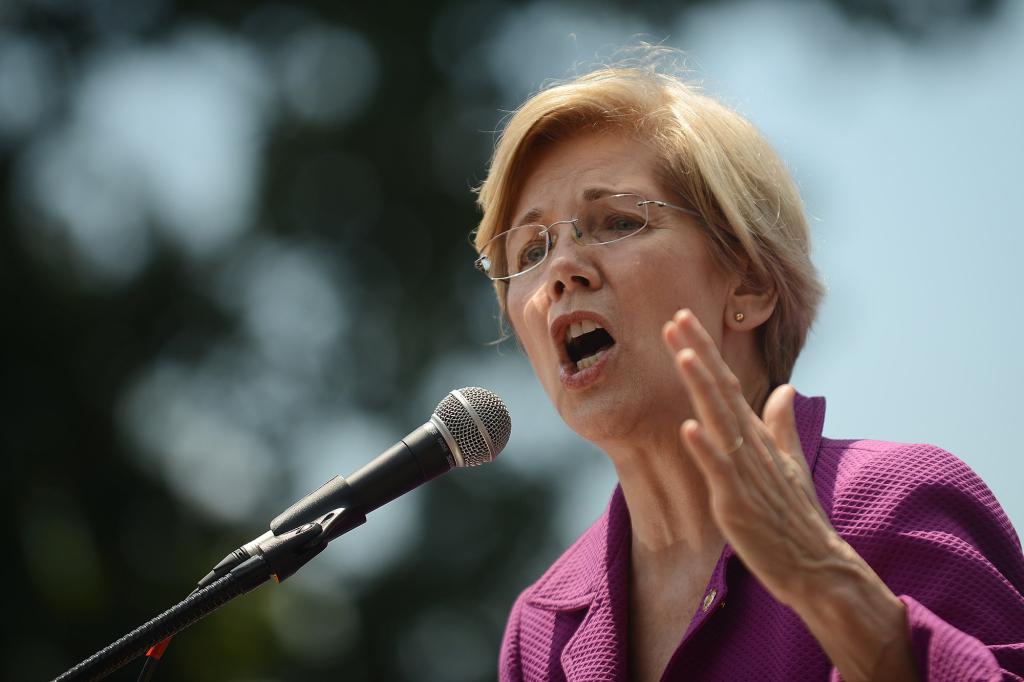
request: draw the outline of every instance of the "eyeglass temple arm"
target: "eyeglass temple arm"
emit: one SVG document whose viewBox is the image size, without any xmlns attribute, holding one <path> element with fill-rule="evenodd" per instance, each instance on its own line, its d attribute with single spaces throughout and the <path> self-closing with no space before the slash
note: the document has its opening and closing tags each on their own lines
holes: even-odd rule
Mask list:
<svg viewBox="0 0 1024 682">
<path fill-rule="evenodd" d="M 665 207 L 672 208 L 697 217 L 702 217 L 699 212 L 667 202 L 659 200 L 645 200 L 639 203 L 640 205 L 653 204 L 660 207 Z"/>
</svg>

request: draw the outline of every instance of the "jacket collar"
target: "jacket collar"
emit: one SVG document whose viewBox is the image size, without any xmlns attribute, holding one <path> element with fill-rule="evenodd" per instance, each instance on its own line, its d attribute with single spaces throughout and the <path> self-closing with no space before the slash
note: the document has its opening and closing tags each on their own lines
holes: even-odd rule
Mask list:
<svg viewBox="0 0 1024 682">
<path fill-rule="evenodd" d="M 629 558 L 628 554 L 631 531 L 629 513 L 621 488 L 617 485 L 603 515 L 580 537 L 530 590 L 527 599 L 529 604 L 546 610 L 563 611 L 573 611 L 590 605 L 596 597 L 606 595 L 615 588 L 612 569 L 621 566 L 628 568 Z"/>
<path fill-rule="evenodd" d="M 531 606 L 552 611 L 574 611 L 589 606 L 599 600 L 609 607 L 613 595 L 628 595 L 629 544 L 631 539 L 629 512 L 620 487 L 617 486 L 604 513 L 546 573 L 529 591 L 526 600 Z M 817 460 L 821 439 L 826 406 L 824 397 L 806 397 L 797 393 L 794 402 L 795 419 L 799 436 L 809 468 L 813 471 Z M 732 548 L 727 546 L 725 551 L 727 558 L 733 556 Z"/>
<path fill-rule="evenodd" d="M 584 611 L 573 634 L 564 644 L 558 658 L 567 682 L 620 682 L 628 678 L 628 612 L 629 548 L 631 536 L 629 514 L 620 486 L 615 491 L 604 515 L 552 567 L 527 595 L 527 603 L 533 607 L 556 612 Z M 595 667 L 595 660 L 602 662 Z"/>
<path fill-rule="evenodd" d="M 567 682 L 619 682 L 628 678 L 628 653 L 629 547 L 631 539 L 629 512 L 620 487 L 616 486 L 610 502 L 604 514 L 549 570 L 526 595 L 526 602 L 533 607 L 555 612 L 573 612 L 585 609 L 578 626 L 561 651 L 559 660 Z M 794 405 L 798 433 L 809 466 L 813 471 L 820 445 L 825 406 L 823 398 L 807 398 L 797 394 Z M 726 545 L 720 564 L 728 561 L 733 554 L 732 548 Z M 603 662 L 595 667 L 595 655 L 598 651 L 607 654 L 596 657 Z"/>
</svg>

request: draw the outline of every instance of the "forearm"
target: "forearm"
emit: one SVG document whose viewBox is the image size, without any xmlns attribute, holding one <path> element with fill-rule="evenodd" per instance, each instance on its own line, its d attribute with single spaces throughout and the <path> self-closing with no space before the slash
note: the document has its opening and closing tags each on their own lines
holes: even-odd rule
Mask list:
<svg viewBox="0 0 1024 682">
<path fill-rule="evenodd" d="M 863 559 L 848 545 L 842 543 L 844 548 L 836 558 L 817 568 L 801 588 L 801 596 L 787 600 L 815 637 L 846 682 L 919 680 L 912 656 L 905 607 Z"/>
</svg>

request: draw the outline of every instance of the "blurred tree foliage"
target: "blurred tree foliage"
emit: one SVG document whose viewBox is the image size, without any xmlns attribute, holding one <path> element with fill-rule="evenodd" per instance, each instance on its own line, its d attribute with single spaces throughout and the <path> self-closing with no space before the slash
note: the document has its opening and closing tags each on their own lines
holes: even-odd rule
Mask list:
<svg viewBox="0 0 1024 682">
<path fill-rule="evenodd" d="M 6 0 L 0 14 L 3 35 L 31 35 L 49 42 L 61 56 L 58 101 L 28 135 L 3 141 L 0 152 L 0 298 L 4 317 L 0 345 L 0 444 L 7 471 L 1 478 L 3 513 L 13 531 L 4 547 L 5 617 L 0 675 L 9 680 L 53 677 L 182 597 L 224 552 L 252 535 L 258 524 L 223 524 L 195 511 L 143 465 L 117 425 L 116 406 L 129 383 L 171 345 L 180 356 L 198 355 L 239 333 L 239 319 L 216 304 L 205 279 L 178 250 L 164 248 L 128 286 L 91 288 L 69 273 L 41 267 L 18 232 L 35 227 L 15 178 L 15 164 L 34 136 L 69 116 L 69 91 L 89 56 L 110 43 L 160 43 L 184 24 L 212 24 L 227 34 L 264 35 L 251 26 L 252 3 L 229 0 L 167 0 L 149 3 L 146 17 L 131 2 Z M 454 6 L 441 3 L 345 3 L 305 0 L 287 9 L 359 32 L 379 56 L 379 86 L 365 112 L 342 127 L 278 118 L 264 147 L 255 232 L 312 241 L 329 254 L 344 253 L 352 269 L 352 320 L 337 349 L 364 370 L 345 375 L 345 390 L 361 408 L 387 415 L 397 434 L 424 420 L 405 405 L 439 356 L 480 346 L 462 291 L 481 287 L 470 267 L 466 234 L 477 219 L 470 188 L 482 178 L 499 110 L 515 106 L 484 80 L 461 90 L 436 63 L 437 40 L 458 53 L 484 41 L 504 8 L 500 2 L 481 2 L 461 34 L 439 35 L 430 29 Z M 506 610 L 517 593 L 561 550 L 547 519 L 555 493 L 550 483 L 503 470 L 474 472 L 473 484 L 443 479 L 417 492 L 425 500 L 418 535 L 388 569 L 348 590 L 350 601 L 298 596 L 288 607 L 309 647 L 286 646 L 267 622 L 272 590 L 290 589 L 269 585 L 177 637 L 158 675 L 163 679 L 217 680 L 234 679 L 487 679 L 492 677 Z M 878 22 L 913 38 L 928 34 L 929 27 L 988 17 L 999 0 L 906 3 L 901 0 L 831 0 L 853 20 Z M 355 644 L 341 647 L 302 632 L 303 609 L 338 609 L 338 622 L 357 612 Z M 397 342 L 395 380 L 382 384 L 373 364 L 381 329 Z M 442 141 L 458 158 L 451 177 L 442 177 L 430 159 L 440 130 L 448 131 Z M 680 11 L 682 3 L 618 2 L 618 6 L 656 18 Z M 361 175 L 355 157 L 375 169 L 375 182 Z M 114 678 L 135 679 L 135 663 Z M 465 112 L 489 112 L 482 125 Z M 361 208 L 373 202 L 380 207 L 362 217 Z"/>
</svg>

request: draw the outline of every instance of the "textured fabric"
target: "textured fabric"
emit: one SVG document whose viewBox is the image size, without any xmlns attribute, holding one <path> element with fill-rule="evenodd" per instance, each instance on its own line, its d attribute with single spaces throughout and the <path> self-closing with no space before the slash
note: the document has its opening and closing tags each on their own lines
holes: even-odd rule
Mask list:
<svg viewBox="0 0 1024 682">
<path fill-rule="evenodd" d="M 909 635 L 915 660 L 924 680 L 943 681 L 1024 680 L 1024 558 L 1015 532 L 988 488 L 965 464 L 937 447 L 858 440 L 832 440 L 821 437 L 825 399 L 797 396 L 795 406 L 798 429 L 819 498 L 837 531 L 859 552 L 907 607 Z M 616 490 L 604 515 L 559 558 L 551 568 L 516 600 L 509 618 L 499 664 L 501 680 L 625 680 L 628 676 L 628 633 L 630 518 L 620 488 Z M 663 680 L 839 680 L 838 674 L 796 614 L 773 599 L 726 546 L 712 575 L 703 600 L 666 669 Z"/>
</svg>

